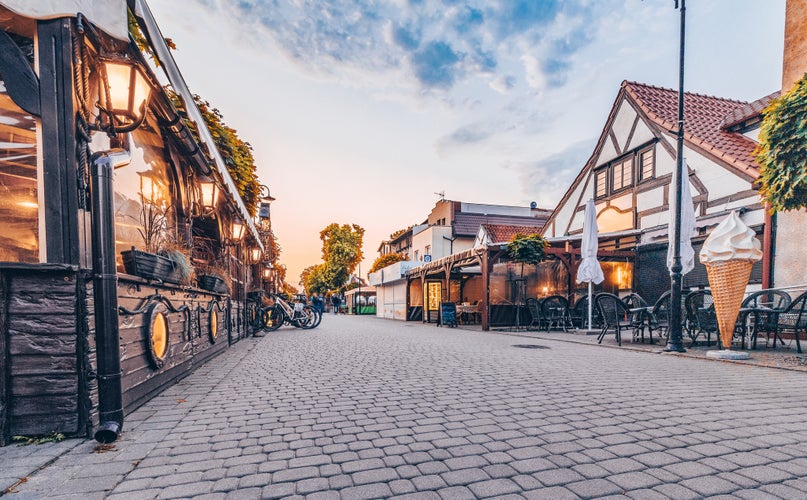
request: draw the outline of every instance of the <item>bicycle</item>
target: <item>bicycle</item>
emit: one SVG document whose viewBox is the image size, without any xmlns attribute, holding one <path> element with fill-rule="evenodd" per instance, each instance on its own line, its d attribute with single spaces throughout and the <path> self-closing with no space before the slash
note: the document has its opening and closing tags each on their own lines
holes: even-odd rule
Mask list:
<svg viewBox="0 0 807 500">
<path fill-rule="evenodd" d="M 268 331 L 274 331 L 280 328 L 282 325 L 287 323 L 298 328 L 305 329 L 311 329 L 317 327 L 321 321 L 321 314 L 314 308 L 306 304 L 298 302 L 291 305 L 276 294 L 272 294 L 270 297 L 273 303 L 260 309 L 256 319 L 256 329 Z"/>
</svg>

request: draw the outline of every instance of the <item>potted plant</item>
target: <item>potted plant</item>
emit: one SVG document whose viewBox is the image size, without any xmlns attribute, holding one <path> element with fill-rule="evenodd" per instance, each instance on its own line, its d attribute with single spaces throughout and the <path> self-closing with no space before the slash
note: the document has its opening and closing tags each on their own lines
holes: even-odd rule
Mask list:
<svg viewBox="0 0 807 500">
<path fill-rule="evenodd" d="M 179 246 L 174 247 L 161 250 L 158 254 L 171 260 L 173 268 L 171 273 L 166 277 L 165 281 L 178 284 L 186 285 L 190 285 L 194 279 L 195 270 L 191 262 L 186 249 Z"/>
<path fill-rule="evenodd" d="M 210 291 L 223 294 L 229 294 L 230 292 L 231 281 L 227 273 L 222 268 L 216 267 L 209 267 L 205 272 L 197 276 L 197 283 L 199 288 Z"/>
<path fill-rule="evenodd" d="M 167 212 L 170 206 L 162 198 L 158 200 L 146 200 L 141 194 L 140 226 L 138 230 L 143 241 L 143 250 L 133 247 L 129 250 L 121 252 L 123 263 L 127 273 L 149 279 L 164 281 L 170 279 L 175 267 L 173 261 L 168 257 L 160 254 L 165 247 L 166 242 L 165 233 L 168 227 Z"/>
</svg>

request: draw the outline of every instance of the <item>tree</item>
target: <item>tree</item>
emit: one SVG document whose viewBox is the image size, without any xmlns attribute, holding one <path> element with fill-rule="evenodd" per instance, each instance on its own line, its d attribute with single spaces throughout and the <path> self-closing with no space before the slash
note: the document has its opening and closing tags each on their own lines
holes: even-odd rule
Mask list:
<svg viewBox="0 0 807 500">
<path fill-rule="evenodd" d="M 382 254 L 375 260 L 369 272 L 372 273 L 384 268 L 397 262 L 405 260 L 404 256 L 399 253 Z"/>
<path fill-rule="evenodd" d="M 507 245 L 507 254 L 509 258 L 516 262 L 521 263 L 521 276 L 523 279 L 524 264 L 538 264 L 546 259 L 546 250 L 548 246 L 548 242 L 540 235 L 536 234 L 530 235 L 516 234 L 513 238 Z"/>
<path fill-rule="evenodd" d="M 768 201 L 773 211 L 789 211 L 807 206 L 807 75 L 805 75 L 791 90 L 772 102 L 764 111 L 764 118 L 761 125 L 759 137 L 760 143 L 756 151 L 757 161 L 761 167 L 759 180 L 761 196 Z"/>
<path fill-rule="evenodd" d="M 323 242 L 322 251 L 323 263 L 306 268 L 301 275 L 301 282 L 308 293 L 314 292 L 323 293 L 343 287 L 349 277 L 355 270 L 363 257 L 362 249 L 364 229 L 357 225 L 340 224 L 332 223 L 320 232 L 320 238 Z"/>
</svg>

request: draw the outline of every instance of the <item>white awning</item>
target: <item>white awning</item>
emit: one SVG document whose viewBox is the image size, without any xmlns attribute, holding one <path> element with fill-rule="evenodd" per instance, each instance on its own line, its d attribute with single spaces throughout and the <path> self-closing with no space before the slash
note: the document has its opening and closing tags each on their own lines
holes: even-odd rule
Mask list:
<svg viewBox="0 0 807 500">
<path fill-rule="evenodd" d="M 75 17 L 79 12 L 97 27 L 113 37 L 121 40 L 128 41 L 129 37 L 126 0 L 0 0 L 1 5 L 18 14 L 27 17 L 37 19 L 51 19 L 65 17 Z"/>
</svg>

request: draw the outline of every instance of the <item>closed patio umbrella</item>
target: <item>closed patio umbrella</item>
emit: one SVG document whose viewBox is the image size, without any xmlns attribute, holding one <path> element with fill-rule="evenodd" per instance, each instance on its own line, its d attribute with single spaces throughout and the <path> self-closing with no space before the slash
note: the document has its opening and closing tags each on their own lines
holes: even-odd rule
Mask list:
<svg viewBox="0 0 807 500">
<path fill-rule="evenodd" d="M 598 243 L 598 231 L 594 201 L 591 198 L 587 203 L 585 211 L 581 247 L 581 253 L 582 261 L 578 267 L 577 278 L 577 283 L 588 282 L 588 329 L 591 330 L 592 326 L 592 284 L 599 284 L 605 279 L 600 264 L 597 259 Z"/>
<path fill-rule="evenodd" d="M 696 218 L 688 175 L 686 175 L 681 185 L 681 206 L 680 237 L 680 255 L 682 267 L 681 276 L 685 275 L 694 268 L 694 260 L 695 254 L 691 242 L 691 238 L 695 229 Z M 668 232 L 668 240 L 667 267 L 672 273 L 673 255 L 674 251 L 673 244 L 674 240 L 675 216 L 675 210 L 671 207 L 675 207 L 675 190 L 671 190 L 671 195 L 672 199 L 670 204 Z M 683 167 L 684 171 L 688 171 L 685 161 Z M 675 178 L 672 185 L 675 185 Z M 676 171 L 673 175 L 677 175 Z"/>
</svg>

